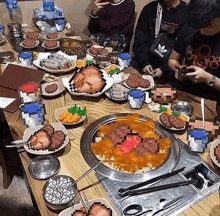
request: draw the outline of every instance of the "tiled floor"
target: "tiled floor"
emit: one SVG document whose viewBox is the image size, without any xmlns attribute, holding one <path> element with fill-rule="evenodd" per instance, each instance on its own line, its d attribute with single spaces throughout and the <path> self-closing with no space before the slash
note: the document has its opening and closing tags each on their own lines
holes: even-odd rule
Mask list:
<svg viewBox="0 0 220 216">
<path fill-rule="evenodd" d="M 38 210 L 34 207 L 29 190 L 28 189 L 25 181 L 22 175 L 22 171 L 18 169 L 17 173 L 14 177 L 12 182 L 8 189 L 4 189 L 3 186 L 3 177 L 2 168 L 0 165 L 0 216 L 39 216 L 39 214 Z"/>
</svg>

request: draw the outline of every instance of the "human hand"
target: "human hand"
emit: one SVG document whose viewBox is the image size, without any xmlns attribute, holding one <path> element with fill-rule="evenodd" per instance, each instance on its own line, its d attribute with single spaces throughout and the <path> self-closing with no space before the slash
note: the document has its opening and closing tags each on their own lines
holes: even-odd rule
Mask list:
<svg viewBox="0 0 220 216">
<path fill-rule="evenodd" d="M 191 80 L 192 82 L 197 83 L 203 83 L 201 82 L 207 83 L 210 79 L 211 81 L 212 76 L 213 75 L 207 72 L 203 69 L 197 66 L 191 66 L 187 68 L 195 71 L 193 72 L 192 72 L 185 74 L 185 77 Z"/>
<path fill-rule="evenodd" d="M 151 76 L 159 78 L 163 75 L 163 73 L 160 68 L 156 68 L 153 72 L 153 75 Z"/>
<path fill-rule="evenodd" d="M 142 70 L 142 72 L 143 72 L 152 76 L 153 76 L 153 71 L 154 71 L 151 65 L 149 65 L 145 66 Z"/>
<path fill-rule="evenodd" d="M 104 8 L 105 7 L 109 4 L 109 1 L 107 0 L 95 0 L 94 2 L 97 8 L 100 9 Z"/>
</svg>

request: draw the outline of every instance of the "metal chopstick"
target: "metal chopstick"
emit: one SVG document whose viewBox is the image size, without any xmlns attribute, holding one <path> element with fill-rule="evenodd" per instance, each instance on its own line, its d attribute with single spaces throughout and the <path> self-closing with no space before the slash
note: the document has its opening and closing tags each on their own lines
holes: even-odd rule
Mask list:
<svg viewBox="0 0 220 216">
<path fill-rule="evenodd" d="M 127 191 L 139 188 L 155 182 L 163 179 L 168 178 L 172 176 L 177 174 L 185 169 L 185 167 L 181 168 L 175 171 L 161 175 L 146 181 L 138 184 L 133 185 L 127 188 L 121 188 L 118 190 L 119 196 Z"/>
</svg>

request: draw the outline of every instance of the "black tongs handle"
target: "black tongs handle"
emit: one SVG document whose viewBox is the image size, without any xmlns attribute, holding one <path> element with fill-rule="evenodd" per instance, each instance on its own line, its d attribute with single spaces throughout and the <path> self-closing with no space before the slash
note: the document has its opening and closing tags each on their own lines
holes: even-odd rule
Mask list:
<svg viewBox="0 0 220 216">
<path fill-rule="evenodd" d="M 129 196 L 138 195 L 149 193 L 157 191 L 164 190 L 177 187 L 183 186 L 191 184 L 194 184 L 195 180 L 187 180 L 189 181 L 185 181 L 173 183 L 164 185 L 158 186 L 147 188 L 136 190 L 128 191 L 123 194 L 120 194 L 121 197 Z"/>
<path fill-rule="evenodd" d="M 186 168 L 184 167 L 182 168 L 181 168 L 175 171 L 165 174 L 161 175 L 146 181 L 138 184 L 133 185 L 127 188 L 121 188 L 118 190 L 119 194 L 119 196 L 127 191 L 132 190 L 139 188 L 143 186 L 145 186 L 149 184 L 153 183 L 159 180 L 165 179 L 174 175 L 178 174 L 178 173 L 183 171 Z"/>
</svg>

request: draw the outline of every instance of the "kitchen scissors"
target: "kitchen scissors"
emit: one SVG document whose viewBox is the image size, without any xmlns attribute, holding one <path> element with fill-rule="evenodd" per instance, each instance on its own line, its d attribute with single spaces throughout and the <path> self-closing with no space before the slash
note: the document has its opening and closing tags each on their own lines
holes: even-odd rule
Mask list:
<svg viewBox="0 0 220 216">
<path fill-rule="evenodd" d="M 155 215 L 155 214 L 172 206 L 179 202 L 184 196 L 180 196 L 182 197 L 179 197 L 170 201 L 164 200 L 166 199 L 161 199 L 159 204 L 155 205 L 152 209 L 143 209 L 142 205 L 138 204 L 132 204 L 127 206 L 122 210 L 123 214 L 123 215 L 128 216 L 139 216 L 144 214 L 148 215 L 148 211 L 149 212 L 151 216 Z"/>
</svg>

